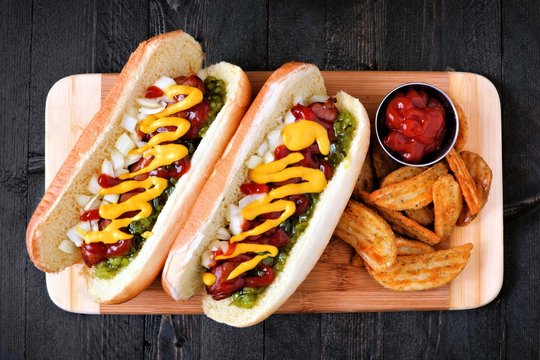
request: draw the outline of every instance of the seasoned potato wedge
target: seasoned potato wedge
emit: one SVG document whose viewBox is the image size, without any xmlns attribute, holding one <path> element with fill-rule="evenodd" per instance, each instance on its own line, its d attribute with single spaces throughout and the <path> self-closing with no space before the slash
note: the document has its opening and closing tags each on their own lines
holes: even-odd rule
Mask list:
<svg viewBox="0 0 540 360">
<path fill-rule="evenodd" d="M 365 192 L 361 192 L 360 195 L 362 201 L 368 206 L 377 210 L 390 225 L 392 229 L 398 233 L 421 241 L 430 245 L 434 245 L 440 242 L 440 237 L 436 234 L 413 220 L 405 216 L 400 212 L 387 209 L 379 206 L 374 202 L 369 194 Z"/>
<path fill-rule="evenodd" d="M 385 177 L 381 183 L 381 187 L 389 186 L 389 185 L 397 183 L 411 178 L 421 173 L 426 170 L 426 168 L 403 166 L 392 172 Z"/>
<path fill-rule="evenodd" d="M 390 173 L 401 166 L 401 165 L 388 156 L 388 155 L 380 145 L 377 141 L 372 141 L 372 159 L 374 171 L 379 181 L 381 181 Z"/>
<path fill-rule="evenodd" d="M 479 204 L 480 210 L 484 207 L 487 202 L 491 186 L 492 178 L 492 171 L 482 157 L 475 153 L 467 151 L 462 151 L 460 155 L 475 183 L 479 196 L 480 201 Z M 463 208 L 457 223 L 459 225 L 465 225 L 474 219 L 477 215 L 472 215 L 469 208 L 465 205 Z"/>
<path fill-rule="evenodd" d="M 434 212 L 435 216 L 434 229 L 435 233 L 440 236 L 442 240 L 448 239 L 450 236 L 454 228 L 462 210 L 463 205 L 462 194 L 459 185 L 452 175 L 447 174 L 438 178 L 433 185 L 432 189 L 433 193 Z"/>
<path fill-rule="evenodd" d="M 355 188 L 353 192 L 353 198 L 356 198 L 356 194 L 362 191 L 366 191 L 370 192 L 374 190 L 378 181 L 375 177 L 372 161 L 370 156 L 366 156 L 358 179 L 355 185 Z"/>
<path fill-rule="evenodd" d="M 448 168 L 444 162 L 439 162 L 421 173 L 411 178 L 379 189 L 371 193 L 370 197 L 378 206 L 393 210 L 399 211 L 409 209 L 418 209 L 426 206 L 432 202 L 432 193 L 431 188 L 436 179 L 440 176 L 448 172 Z"/>
<path fill-rule="evenodd" d="M 460 155 L 452 148 L 448 154 L 447 153 L 446 159 L 461 188 L 463 196 L 469 209 L 471 215 L 476 215 L 480 211 L 482 202 L 474 180 L 473 179 L 466 165 Z"/>
<path fill-rule="evenodd" d="M 428 227 L 434 224 L 434 209 L 429 205 L 419 209 L 413 209 L 405 210 L 404 212 L 406 216 L 415 221 L 423 226 Z"/>
<path fill-rule="evenodd" d="M 432 289 L 442 286 L 452 281 L 463 269 L 467 263 L 473 246 L 472 244 L 466 244 L 454 248 L 417 255 L 403 256 L 398 256 L 393 266 L 386 270 L 382 271 L 376 271 L 367 264 L 366 267 L 371 276 L 380 284 L 384 287 L 392 290 L 401 291 L 412 291 Z"/>
<path fill-rule="evenodd" d="M 411 240 L 400 237 L 396 237 L 397 253 L 398 256 L 415 255 L 427 253 L 435 251 L 431 246 L 420 241 L 415 240 Z"/>
<path fill-rule="evenodd" d="M 375 269 L 380 270 L 386 269 L 392 265 L 397 255 L 397 249 L 394 234 L 387 222 L 379 216 L 376 212 L 353 200 L 350 200 L 338 224 L 334 234 L 354 247 L 363 260 Z"/>
<path fill-rule="evenodd" d="M 460 106 L 455 100 L 453 102 L 458 114 L 459 128 L 458 136 L 454 145 L 454 148 L 459 151 L 463 149 L 467 141 L 469 131 L 467 118 L 464 112 Z"/>
</svg>

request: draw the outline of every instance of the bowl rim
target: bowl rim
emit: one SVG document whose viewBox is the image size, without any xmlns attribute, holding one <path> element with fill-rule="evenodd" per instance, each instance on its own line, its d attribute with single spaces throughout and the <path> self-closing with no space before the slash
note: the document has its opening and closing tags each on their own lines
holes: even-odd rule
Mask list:
<svg viewBox="0 0 540 360">
<path fill-rule="evenodd" d="M 405 166 L 418 167 L 423 167 L 432 165 L 444 159 L 445 157 L 455 145 L 459 132 L 459 118 L 457 110 L 452 100 L 448 94 L 434 85 L 423 82 L 406 82 L 395 87 L 387 93 L 378 105 L 374 121 L 376 136 L 378 142 L 387 155 L 391 157 L 395 161 Z M 405 87 L 409 87 L 410 86 L 422 86 L 427 87 L 434 91 L 446 99 L 450 105 L 452 114 L 453 112 L 455 123 L 455 128 L 453 137 L 450 142 L 447 150 L 442 153 L 432 161 L 420 163 L 410 163 L 394 156 L 384 144 L 381 138 L 381 134 L 379 132 L 379 116 L 384 104 L 389 97 L 394 95 L 399 90 Z"/>
</svg>

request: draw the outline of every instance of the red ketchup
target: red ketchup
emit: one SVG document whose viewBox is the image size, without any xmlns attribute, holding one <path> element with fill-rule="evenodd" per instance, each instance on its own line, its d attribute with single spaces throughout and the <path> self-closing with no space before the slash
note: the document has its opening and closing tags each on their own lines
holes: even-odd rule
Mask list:
<svg viewBox="0 0 540 360">
<path fill-rule="evenodd" d="M 387 108 L 385 122 L 389 132 L 383 140 L 384 144 L 392 150 L 400 154 L 403 160 L 412 163 L 419 163 L 424 156 L 440 149 L 445 135 L 445 126 L 446 120 L 444 107 L 437 99 L 428 96 L 426 92 L 422 90 L 418 91 L 411 89 L 405 94 L 399 94 L 391 100 Z"/>
<path fill-rule="evenodd" d="M 145 93 L 145 98 L 157 98 L 163 96 L 164 93 L 163 92 L 159 87 L 155 86 L 150 86 L 147 90 L 146 95 Z"/>
</svg>

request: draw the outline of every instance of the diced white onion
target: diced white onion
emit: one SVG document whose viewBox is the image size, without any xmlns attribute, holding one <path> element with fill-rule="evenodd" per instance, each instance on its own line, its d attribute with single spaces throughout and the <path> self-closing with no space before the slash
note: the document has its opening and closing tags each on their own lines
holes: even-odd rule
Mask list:
<svg viewBox="0 0 540 360">
<path fill-rule="evenodd" d="M 77 230 L 77 226 L 74 227 L 68 230 L 67 235 L 70 240 L 78 247 L 82 246 L 82 244 L 84 240 Z"/>
<path fill-rule="evenodd" d="M 103 197 L 103 201 L 111 204 L 115 204 L 117 203 L 119 199 L 119 195 L 117 194 L 108 194 Z"/>
<path fill-rule="evenodd" d="M 147 116 L 147 115 L 142 113 L 138 113 L 137 117 L 138 121 L 140 121 L 146 118 Z"/>
<path fill-rule="evenodd" d="M 91 196 L 87 195 L 76 195 L 75 198 L 78 205 L 81 209 L 85 207 L 90 200 L 91 198 Z"/>
<path fill-rule="evenodd" d="M 205 251 L 202 256 L 201 259 L 201 265 L 206 268 L 208 269 L 212 266 L 214 262 L 213 255 L 211 251 Z"/>
<path fill-rule="evenodd" d="M 139 105 L 145 108 L 154 109 L 160 108 L 160 103 L 153 99 L 139 98 L 137 98 L 136 101 Z"/>
<path fill-rule="evenodd" d="M 283 138 L 282 140 L 281 130 L 276 129 L 276 130 L 271 131 L 268 135 L 269 150 L 273 152 L 279 145 L 283 144 Z"/>
<path fill-rule="evenodd" d="M 164 95 L 165 96 L 163 96 L 155 99 L 158 100 L 161 104 L 161 102 L 170 103 L 176 102 L 176 100 L 174 99 L 172 99 Z"/>
<path fill-rule="evenodd" d="M 158 108 L 151 108 L 143 107 L 139 108 L 139 112 L 142 114 L 149 115 L 156 114 L 164 110 L 165 108 L 165 106 L 163 106 L 157 102 Z"/>
<path fill-rule="evenodd" d="M 90 223 L 91 227 L 91 231 L 98 231 L 99 229 L 99 220 L 91 220 Z"/>
<path fill-rule="evenodd" d="M 223 241 L 215 240 L 210 244 L 209 249 L 212 251 L 216 251 L 220 249 L 223 253 L 227 252 L 228 248 L 229 245 L 227 241 Z"/>
<path fill-rule="evenodd" d="M 135 132 L 136 126 L 138 122 L 138 120 L 134 117 L 127 114 L 125 114 L 122 121 L 122 127 L 128 131 L 128 132 L 133 133 Z"/>
<path fill-rule="evenodd" d="M 287 125 L 291 124 L 295 122 L 296 118 L 292 113 L 290 110 L 285 114 L 284 123 L 286 125 Z"/>
<path fill-rule="evenodd" d="M 329 98 L 329 96 L 325 95 L 315 95 L 311 97 L 309 101 L 310 103 L 319 102 L 324 102 L 328 100 Z"/>
<path fill-rule="evenodd" d="M 124 167 L 126 168 L 131 165 L 135 163 L 141 159 L 142 158 L 142 154 L 131 154 L 127 156 L 126 155 L 125 160 Z"/>
<path fill-rule="evenodd" d="M 226 220 L 230 222 L 233 216 L 240 215 L 240 212 L 239 207 L 233 204 L 229 204 L 226 208 Z"/>
<path fill-rule="evenodd" d="M 102 174 L 105 174 L 111 177 L 115 177 L 115 174 L 113 164 L 110 160 L 105 159 L 102 164 L 101 171 Z"/>
<path fill-rule="evenodd" d="M 230 222 L 229 224 L 229 228 L 232 234 L 236 235 L 242 232 L 242 225 L 244 220 L 242 216 L 240 215 L 236 215 L 232 217 Z"/>
<path fill-rule="evenodd" d="M 88 190 L 91 194 L 95 195 L 98 194 L 101 189 L 101 187 L 98 182 L 98 177 L 97 175 L 93 175 L 90 180 L 88 186 Z"/>
<path fill-rule="evenodd" d="M 264 155 L 263 159 L 264 163 L 269 163 L 273 161 L 274 161 L 274 156 L 272 152 L 271 151 L 267 151 Z"/>
<path fill-rule="evenodd" d="M 115 150 L 114 149 L 111 153 L 111 158 L 114 170 L 115 170 L 115 173 L 119 170 L 124 168 L 124 157 L 119 151 Z"/>
<path fill-rule="evenodd" d="M 83 210 L 91 210 L 99 208 L 99 207 L 101 204 L 100 196 L 101 195 L 97 194 L 89 200 L 87 204 L 85 205 Z"/>
<path fill-rule="evenodd" d="M 124 156 L 128 155 L 130 151 L 136 148 L 136 145 L 129 136 L 125 133 L 123 133 L 117 140 L 115 144 L 115 148 Z"/>
<path fill-rule="evenodd" d="M 262 157 L 268 149 L 268 144 L 266 141 L 262 143 L 257 150 L 257 154 Z"/>
<path fill-rule="evenodd" d="M 260 193 L 258 194 L 254 194 L 248 195 L 242 198 L 239 202 L 239 209 L 241 210 L 250 203 L 254 201 L 258 200 L 264 197 L 265 195 L 264 193 Z"/>
<path fill-rule="evenodd" d="M 299 104 L 304 105 L 303 99 L 302 96 L 296 96 L 293 101 L 293 106 Z"/>
<path fill-rule="evenodd" d="M 137 134 L 133 133 L 132 132 L 129 136 L 131 140 L 135 143 L 138 148 L 139 148 L 145 145 L 147 143 L 143 141 L 142 141 Z"/>
<path fill-rule="evenodd" d="M 254 155 L 250 157 L 250 158 L 247 162 L 246 166 L 250 169 L 254 169 L 260 164 L 261 164 L 263 159 L 260 157 L 256 155 Z"/>
<path fill-rule="evenodd" d="M 69 240 L 63 240 L 58 247 L 60 250 L 66 253 L 71 253 L 69 254 L 75 253 L 76 250 L 77 252 L 77 248 L 73 242 Z"/>
<path fill-rule="evenodd" d="M 91 225 L 89 221 L 81 221 L 75 226 L 81 229 L 83 233 L 86 233 L 91 231 Z"/>
<path fill-rule="evenodd" d="M 115 171 L 115 173 L 117 176 L 118 177 L 124 174 L 130 173 L 128 169 L 121 168 L 123 169 L 119 169 Z"/>
<path fill-rule="evenodd" d="M 164 91 L 169 87 L 177 84 L 176 83 L 172 78 L 165 76 L 163 76 L 159 78 L 153 85 L 159 88 L 163 91 Z"/>
<path fill-rule="evenodd" d="M 231 236 L 229 232 L 226 228 L 222 227 L 217 230 L 216 238 L 220 240 L 228 240 L 232 237 Z"/>
</svg>

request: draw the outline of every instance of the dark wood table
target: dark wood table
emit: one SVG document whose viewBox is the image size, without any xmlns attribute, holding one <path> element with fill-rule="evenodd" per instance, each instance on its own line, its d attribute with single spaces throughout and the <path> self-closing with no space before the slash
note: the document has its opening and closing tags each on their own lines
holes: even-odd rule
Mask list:
<svg viewBox="0 0 540 360">
<path fill-rule="evenodd" d="M 540 34 L 538 1 L 433 1 L 383 0 L 350 4 L 345 1 L 180 1 L 168 0 L 120 1 L 90 0 L 84 1 L 6 0 L 0 6 L 2 85 L 0 104 L 1 163 L 0 180 L 0 270 L 0 359 L 160 358 L 269 359 L 360 358 L 539 359 L 540 273 L 539 269 L 540 201 Z M 180 28 L 194 35 L 204 46 L 207 64 L 226 59 L 248 70 L 271 70 L 290 60 L 309 61 L 326 70 L 454 70 L 476 72 L 489 78 L 499 90 L 503 112 L 505 226 L 505 273 L 503 290 L 492 303 L 482 308 L 468 311 L 291 315 L 277 315 L 254 327 L 240 330 L 223 326 L 201 316 L 87 316 L 67 313 L 54 306 L 48 297 L 43 274 L 34 267 L 27 256 L 24 241 L 26 224 L 44 191 L 44 108 L 47 92 L 55 81 L 70 74 L 92 72 L 119 72 L 137 43 L 157 33 Z"/>
</svg>

